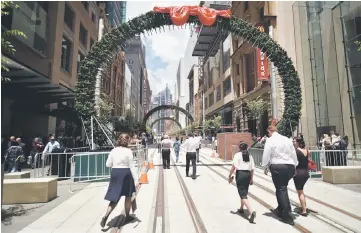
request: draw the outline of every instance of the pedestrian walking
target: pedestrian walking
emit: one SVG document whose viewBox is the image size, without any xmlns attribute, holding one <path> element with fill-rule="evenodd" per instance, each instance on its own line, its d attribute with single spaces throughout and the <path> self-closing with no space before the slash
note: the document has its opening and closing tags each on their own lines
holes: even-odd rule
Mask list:
<svg viewBox="0 0 361 233">
<path fill-rule="evenodd" d="M 20 163 L 23 162 L 24 158 L 23 153 L 21 146 L 14 140 L 15 141 L 10 141 L 10 146 L 7 150 L 6 155 L 6 161 L 8 165 L 8 172 L 10 173 L 14 172 L 18 172 L 19 170 Z"/>
<path fill-rule="evenodd" d="M 178 137 L 176 137 L 176 139 L 174 143 L 173 144 L 174 151 L 176 156 L 176 163 L 178 163 L 179 159 L 179 154 L 180 150 L 181 142 L 180 142 Z"/>
<path fill-rule="evenodd" d="M 199 160 L 199 153 L 201 146 L 201 141 L 202 137 L 200 135 L 199 137 L 197 133 L 194 134 L 194 139 L 198 141 L 198 146 L 196 150 L 196 159 L 197 163 L 201 162 Z"/>
<path fill-rule="evenodd" d="M 264 172 L 267 176 L 268 168 L 269 168 L 271 172 L 273 182 L 275 186 L 276 190 L 276 194 L 278 206 L 275 210 L 273 210 L 276 215 L 282 218 L 283 221 L 294 226 L 294 222 L 292 216 L 290 215 L 291 209 L 288 193 L 287 187 L 290 179 L 295 175 L 295 168 L 298 164 L 296 152 L 292 140 L 284 136 L 279 134 L 275 126 L 272 125 L 267 128 L 268 138 L 265 144 L 262 161 L 262 166 L 265 167 Z"/>
<path fill-rule="evenodd" d="M 168 135 L 164 135 L 164 139 L 161 142 L 162 151 L 160 152 L 162 153 L 163 169 L 170 169 L 170 155 L 173 142 L 170 140 Z"/>
<path fill-rule="evenodd" d="M 306 217 L 307 215 L 306 202 L 305 195 L 303 190 L 305 184 L 309 178 L 308 166 L 310 153 L 309 152 L 306 148 L 305 144 L 304 139 L 300 137 L 296 137 L 293 142 L 296 149 L 297 158 L 298 160 L 298 164 L 296 168 L 296 174 L 293 178 L 294 182 L 298 195 L 301 206 L 301 209 L 299 214 Z"/>
<path fill-rule="evenodd" d="M 132 151 L 128 147 L 130 140 L 130 136 L 127 134 L 121 134 L 117 141 L 118 147 L 111 150 L 109 154 L 106 162 L 106 166 L 111 168 L 111 174 L 109 183 L 108 190 L 105 196 L 105 200 L 110 201 L 105 215 L 102 219 L 100 225 L 104 228 L 108 218 L 112 211 L 114 210 L 122 196 L 125 196 L 125 204 L 124 202 L 125 209 L 126 221 L 131 221 L 133 218 L 129 215 L 132 204 L 132 196 L 136 191 L 135 187 L 139 185 L 135 184 L 131 168 L 133 167 L 133 155 Z M 133 213 L 135 210 L 133 207 Z"/>
<path fill-rule="evenodd" d="M 199 142 L 197 138 L 194 138 L 192 133 L 190 133 L 185 141 L 182 146 L 186 152 L 186 177 L 189 177 L 189 170 L 190 162 L 192 162 L 193 171 L 192 178 L 192 179 L 196 179 L 196 151 L 199 147 Z"/>
<path fill-rule="evenodd" d="M 229 183 L 233 182 L 234 177 L 233 174 L 236 170 L 236 182 L 239 195 L 241 199 L 241 205 L 239 209 L 238 208 L 238 213 L 243 214 L 244 212 L 243 208 L 245 205 L 249 213 L 249 223 L 253 223 L 256 216 L 256 212 L 252 210 L 252 208 L 248 200 L 248 193 L 249 185 L 253 185 L 253 177 L 255 164 L 253 158 L 250 154 L 248 150 L 248 145 L 242 141 L 239 146 L 240 152 L 236 153 L 234 156 L 231 169 L 229 175 Z"/>
</svg>

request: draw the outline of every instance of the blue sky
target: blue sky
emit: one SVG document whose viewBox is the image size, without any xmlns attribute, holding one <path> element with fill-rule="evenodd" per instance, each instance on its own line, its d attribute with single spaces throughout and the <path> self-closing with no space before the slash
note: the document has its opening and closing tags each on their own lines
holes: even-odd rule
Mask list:
<svg viewBox="0 0 361 233">
<path fill-rule="evenodd" d="M 176 76 L 179 60 L 183 57 L 189 36 L 189 30 L 177 28 L 174 30 L 167 29 L 163 32 L 152 33 L 154 34 L 149 36 L 146 34 L 143 38 L 143 42 L 146 47 L 146 60 L 148 71 L 148 75 L 151 89 L 154 95 L 165 88 L 167 83 L 171 90 L 173 92 L 176 81 Z M 155 2 L 131 1 L 127 1 L 127 19 L 131 19 L 139 15 L 147 12 L 153 9 L 154 6 L 173 6 L 194 5 L 198 5 L 197 1 L 180 2 L 176 1 L 168 2 Z"/>
</svg>

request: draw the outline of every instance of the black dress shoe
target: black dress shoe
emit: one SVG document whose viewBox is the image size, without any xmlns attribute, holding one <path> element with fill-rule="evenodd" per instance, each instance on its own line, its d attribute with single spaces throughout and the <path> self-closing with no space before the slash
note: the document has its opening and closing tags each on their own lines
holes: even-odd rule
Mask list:
<svg viewBox="0 0 361 233">
<path fill-rule="evenodd" d="M 244 209 L 239 209 L 238 208 L 237 213 L 242 214 L 244 213 Z"/>
<path fill-rule="evenodd" d="M 107 217 L 103 217 L 100 224 L 102 228 L 104 228 L 106 224 L 107 220 Z"/>
<path fill-rule="evenodd" d="M 276 208 L 277 209 L 272 209 L 271 212 L 273 213 L 277 216 L 281 218 L 282 218 L 282 212 L 280 210 Z"/>
<path fill-rule="evenodd" d="M 282 218 L 281 221 L 287 224 L 289 224 L 293 226 L 294 225 L 295 225 L 293 218 L 289 217 L 290 218 Z"/>
</svg>

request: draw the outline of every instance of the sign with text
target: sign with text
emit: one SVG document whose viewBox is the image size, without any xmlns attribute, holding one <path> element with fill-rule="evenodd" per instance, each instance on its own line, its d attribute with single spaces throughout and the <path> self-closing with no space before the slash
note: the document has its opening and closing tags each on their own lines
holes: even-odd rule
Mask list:
<svg viewBox="0 0 361 233">
<path fill-rule="evenodd" d="M 261 49 L 260 48 L 256 48 L 256 56 L 257 72 L 257 76 L 259 81 L 268 81 L 269 79 L 269 70 L 267 57 L 265 53 L 261 51 Z M 264 32 L 264 28 L 263 25 L 259 24 L 258 23 L 257 28 L 262 32 Z"/>
</svg>

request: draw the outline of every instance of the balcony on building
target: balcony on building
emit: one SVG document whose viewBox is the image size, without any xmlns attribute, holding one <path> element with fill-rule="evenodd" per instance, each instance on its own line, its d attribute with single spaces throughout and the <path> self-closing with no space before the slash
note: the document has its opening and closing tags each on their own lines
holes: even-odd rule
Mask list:
<svg viewBox="0 0 361 233">
<path fill-rule="evenodd" d="M 198 35 L 197 41 L 193 50 L 192 56 L 199 57 L 204 57 L 204 62 L 210 57 L 214 57 L 217 53 L 220 48 L 220 42 L 225 40 L 228 35 L 228 31 L 223 31 L 217 30 L 216 26 L 210 26 L 210 27 L 201 25 L 199 28 L 195 28 Z M 231 5 L 230 2 L 224 2 L 216 1 L 214 2 L 205 2 L 204 6 L 218 10 L 225 10 L 230 9 Z"/>
</svg>

